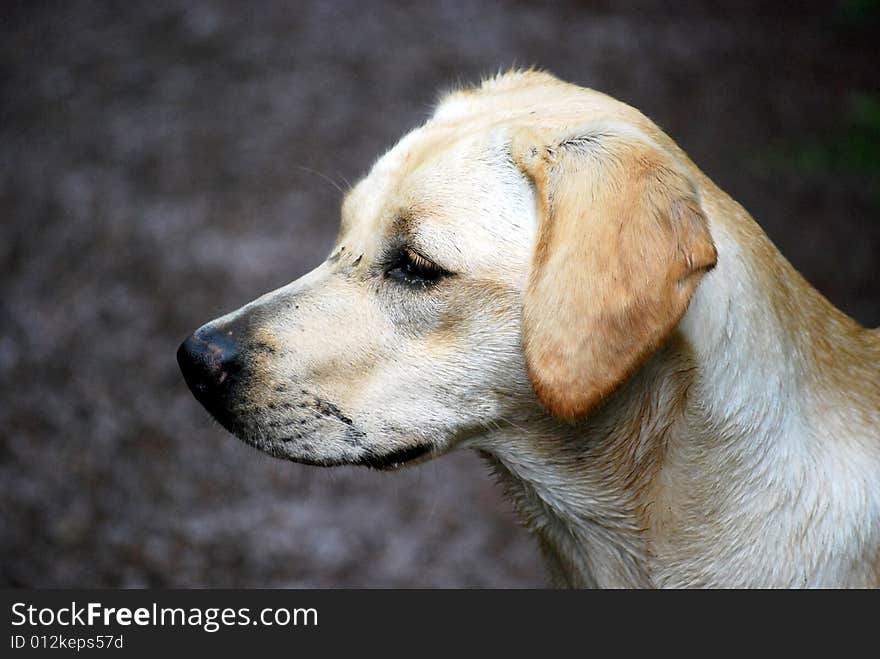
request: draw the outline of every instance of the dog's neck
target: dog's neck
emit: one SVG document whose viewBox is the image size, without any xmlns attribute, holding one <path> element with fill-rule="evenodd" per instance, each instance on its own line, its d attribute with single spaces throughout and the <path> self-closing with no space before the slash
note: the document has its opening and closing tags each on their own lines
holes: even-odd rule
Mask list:
<svg viewBox="0 0 880 659">
<path fill-rule="evenodd" d="M 835 376 L 832 352 L 840 349 L 874 357 L 856 377 L 880 379 L 880 342 L 835 309 L 805 283 L 767 240 L 744 252 L 736 239 L 720 236 L 719 268 L 705 278 L 680 325 L 665 344 L 594 413 L 576 424 L 564 424 L 536 411 L 511 420 L 511 426 L 483 437 L 480 443 L 527 526 L 537 536 L 553 580 L 559 585 L 612 587 L 676 586 L 820 585 L 848 580 L 854 586 L 880 582 L 879 540 L 880 496 L 870 478 L 880 468 L 880 457 L 868 416 L 878 423 L 876 404 Z M 849 469 L 854 462 L 872 460 L 871 469 Z M 758 281 L 769 265 L 775 280 Z M 834 413 L 841 406 L 866 418 Z M 856 438 L 848 442 L 833 441 L 836 434 Z M 762 268 L 752 267 L 755 259 L 763 259 Z M 840 385 L 828 392 L 828 381 Z"/>
<path fill-rule="evenodd" d="M 647 533 L 650 522 L 650 502 L 670 435 L 681 425 L 681 402 L 692 379 L 692 367 L 679 368 L 676 364 L 687 358 L 681 340 L 675 339 L 654 356 L 596 412 L 578 424 L 564 424 L 539 412 L 512 421 L 502 429 L 481 438 L 480 447 L 526 526 L 535 534 L 554 584 L 573 587 L 649 587 L 654 585 L 651 547 Z"/>
</svg>

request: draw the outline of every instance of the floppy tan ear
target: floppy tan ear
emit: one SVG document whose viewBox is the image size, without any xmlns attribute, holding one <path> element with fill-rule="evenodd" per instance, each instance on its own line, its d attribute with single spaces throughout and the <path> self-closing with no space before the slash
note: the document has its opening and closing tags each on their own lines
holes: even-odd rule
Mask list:
<svg viewBox="0 0 880 659">
<path fill-rule="evenodd" d="M 679 322 L 702 275 L 716 264 L 716 250 L 693 186 L 671 158 L 636 131 L 595 126 L 549 143 L 539 132 L 525 130 L 516 135 L 512 144 L 512 158 L 533 181 L 537 190 L 539 223 L 534 253 L 522 311 L 522 337 L 528 373 L 537 396 L 554 415 L 570 419 L 584 414 L 608 395 L 652 353 Z"/>
</svg>

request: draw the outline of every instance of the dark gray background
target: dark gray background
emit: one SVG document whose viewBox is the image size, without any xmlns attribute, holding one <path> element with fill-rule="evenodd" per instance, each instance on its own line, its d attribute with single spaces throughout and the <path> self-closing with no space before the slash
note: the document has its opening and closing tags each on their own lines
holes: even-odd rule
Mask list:
<svg viewBox="0 0 880 659">
<path fill-rule="evenodd" d="M 402 473 L 381 474 L 351 469 L 329 471 L 273 461 L 227 436 L 192 399 L 176 369 L 174 350 L 186 334 L 202 323 L 296 277 L 322 261 L 335 235 L 340 186 L 358 178 L 385 148 L 428 116 L 439 89 L 514 65 L 538 65 L 574 82 L 598 88 L 631 103 L 656 120 L 718 184 L 746 206 L 804 275 L 836 304 L 868 326 L 880 324 L 880 284 L 876 256 L 880 247 L 880 113 L 877 3 L 867 0 L 798 6 L 793 3 L 594 3 L 350 2 L 269 3 L 243 2 L 56 3 L 4 2 L 0 38 L 0 434 L 0 581 L 9 586 L 537 586 L 545 582 L 535 549 L 475 456 L 459 453 Z"/>
</svg>

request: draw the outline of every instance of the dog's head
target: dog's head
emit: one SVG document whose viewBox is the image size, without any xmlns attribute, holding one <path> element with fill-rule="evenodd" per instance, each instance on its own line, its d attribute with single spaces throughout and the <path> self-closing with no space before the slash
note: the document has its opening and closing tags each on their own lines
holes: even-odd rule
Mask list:
<svg viewBox="0 0 880 659">
<path fill-rule="evenodd" d="M 656 349 L 681 318 L 702 274 L 714 265 L 716 255 L 695 187 L 664 136 L 638 112 L 604 95 L 563 83 L 549 75 L 530 72 L 509 74 L 446 98 L 430 121 L 401 139 L 345 197 L 338 240 L 327 261 L 306 276 L 198 329 L 177 353 L 186 380 L 198 399 L 229 431 L 270 454 L 317 465 L 358 464 L 387 468 L 436 455 L 507 420 L 544 414 L 573 419 L 591 410 Z"/>
</svg>

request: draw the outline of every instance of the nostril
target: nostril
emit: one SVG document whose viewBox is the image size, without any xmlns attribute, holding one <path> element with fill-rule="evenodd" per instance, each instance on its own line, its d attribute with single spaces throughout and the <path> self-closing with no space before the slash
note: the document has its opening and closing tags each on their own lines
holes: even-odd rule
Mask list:
<svg viewBox="0 0 880 659">
<path fill-rule="evenodd" d="M 218 396 L 225 390 L 239 369 L 239 346 L 229 335 L 222 332 L 199 330 L 184 341 L 177 351 L 177 360 L 186 383 L 199 400 L 205 402 Z"/>
</svg>

